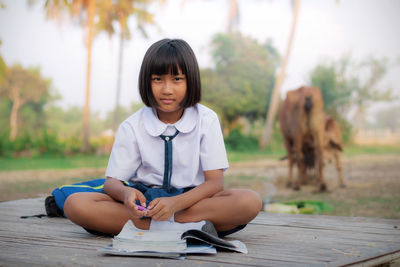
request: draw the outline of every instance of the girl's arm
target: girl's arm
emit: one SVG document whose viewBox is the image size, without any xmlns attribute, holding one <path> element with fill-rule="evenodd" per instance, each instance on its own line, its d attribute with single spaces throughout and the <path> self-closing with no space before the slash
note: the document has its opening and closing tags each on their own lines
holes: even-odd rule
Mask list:
<svg viewBox="0 0 400 267">
<path fill-rule="evenodd" d="M 204 172 L 205 182 L 201 184 L 189 191 L 180 195 L 172 197 L 168 197 L 158 198 L 151 201 L 148 207 L 149 211 L 146 216 L 151 216 L 155 221 L 163 220 L 167 220 L 171 218 L 176 212 L 183 210 L 192 206 L 199 201 L 206 198 L 210 198 L 217 193 L 223 190 L 223 170 L 212 170 Z"/>
<path fill-rule="evenodd" d="M 142 217 L 146 215 L 146 211 L 139 211 L 136 202 L 138 200 L 144 208 L 146 205 L 146 199 L 143 194 L 139 191 L 135 189 L 125 185 L 118 179 L 107 177 L 106 181 L 104 185 L 104 191 L 111 197 L 115 200 L 123 203 L 128 209 L 131 213 L 133 217 Z"/>
</svg>

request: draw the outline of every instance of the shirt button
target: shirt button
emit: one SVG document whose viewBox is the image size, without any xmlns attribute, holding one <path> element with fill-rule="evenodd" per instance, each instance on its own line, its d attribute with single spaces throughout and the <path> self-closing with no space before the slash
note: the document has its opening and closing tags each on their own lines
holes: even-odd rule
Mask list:
<svg viewBox="0 0 400 267">
<path fill-rule="evenodd" d="M 166 141 L 170 141 L 168 140 L 171 138 L 167 137 L 165 139 Z"/>
</svg>

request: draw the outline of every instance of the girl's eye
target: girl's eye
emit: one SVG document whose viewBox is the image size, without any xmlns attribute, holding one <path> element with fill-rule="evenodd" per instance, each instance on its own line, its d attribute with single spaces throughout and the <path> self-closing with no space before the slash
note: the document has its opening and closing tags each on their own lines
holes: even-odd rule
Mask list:
<svg viewBox="0 0 400 267">
<path fill-rule="evenodd" d="M 174 80 L 177 81 L 181 81 L 185 78 L 181 77 L 174 77 Z"/>
<path fill-rule="evenodd" d="M 161 78 L 159 77 L 152 77 L 152 81 L 161 81 Z"/>
</svg>

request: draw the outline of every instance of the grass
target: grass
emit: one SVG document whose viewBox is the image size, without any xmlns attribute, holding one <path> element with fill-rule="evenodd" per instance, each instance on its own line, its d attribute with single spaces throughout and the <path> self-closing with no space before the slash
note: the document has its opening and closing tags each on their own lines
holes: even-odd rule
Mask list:
<svg viewBox="0 0 400 267">
<path fill-rule="evenodd" d="M 247 172 L 227 175 L 224 180 L 227 187 L 244 188 L 249 188 L 259 192 L 262 197 L 266 199 L 269 186 L 273 183 L 278 190 L 267 199 L 279 204 L 288 201 L 321 201 L 334 207 L 333 211 L 321 213 L 329 215 L 373 217 L 400 219 L 400 179 L 397 179 L 399 171 L 396 163 L 383 161 L 375 162 L 377 158 L 385 158 L 385 155 L 400 155 L 400 147 L 364 147 L 350 146 L 345 148 L 345 156 L 351 157 L 363 154 L 370 154 L 372 158 L 368 158 L 375 167 L 371 169 L 368 163 L 359 164 L 347 163 L 352 165 L 344 166 L 348 187 L 344 189 L 336 188 L 336 175 L 332 181 L 333 185 L 328 187 L 332 191 L 322 194 L 313 192 L 314 186 L 305 187 L 300 191 L 295 191 L 286 188 L 286 176 L 277 176 L 277 181 L 272 180 L 271 173 L 264 169 L 256 170 L 255 174 Z M 21 177 L 21 173 L 17 172 L 12 173 L 5 172 L 1 173 L 5 179 L 0 179 L 0 201 L 49 195 L 53 189 L 64 184 L 69 184 L 102 177 L 102 170 L 88 173 L 81 168 L 103 168 L 107 166 L 108 156 L 80 155 L 81 156 L 64 157 L 18 158 L 20 159 L 6 158 L 0 159 L 0 171 L 25 170 L 40 170 L 35 177 Z M 285 150 L 279 150 L 272 151 L 253 151 L 243 152 L 227 151 L 230 162 L 244 161 L 248 162 L 265 159 L 277 159 L 285 154 Z M 64 170 L 68 170 L 68 174 L 65 174 Z M 393 160 L 399 160 L 396 156 Z"/>
<path fill-rule="evenodd" d="M 77 156 L 54 157 L 50 156 L 26 158 L 21 157 L 17 159 L 13 158 L 0 158 L 0 171 L 23 170 L 34 170 L 57 169 L 95 168 L 106 167 L 108 162 L 108 155 L 103 155 L 99 156 L 95 155 L 75 155 Z M 283 146 L 280 147 L 276 146 L 272 149 L 267 148 L 265 151 L 256 150 L 248 151 L 227 151 L 229 162 L 252 161 L 266 159 L 277 159 L 287 154 Z M 344 148 L 344 155 L 351 157 L 356 155 L 365 154 L 400 154 L 400 146 L 363 146 L 349 145 Z"/>
<path fill-rule="evenodd" d="M 365 146 L 353 145 L 349 145 L 345 147 L 344 148 L 344 155 L 347 156 L 353 156 L 363 154 L 375 154 L 373 155 L 382 154 L 395 154 L 399 155 L 400 153 L 400 145 L 385 145 Z"/>
<path fill-rule="evenodd" d="M 287 153 L 283 145 L 279 146 L 275 145 L 273 149 L 268 148 L 264 151 L 257 150 L 240 152 L 242 151 L 227 151 L 228 157 L 229 162 L 252 161 L 254 160 L 267 159 L 278 159 L 286 155 Z M 344 147 L 343 155 L 350 157 L 363 154 L 378 155 L 389 154 L 400 155 L 400 145 L 386 145 L 366 146 L 352 145 L 348 145 Z"/>
<path fill-rule="evenodd" d="M 34 170 L 57 169 L 93 168 L 106 167 L 108 162 L 108 155 L 96 156 L 98 155 L 76 155 L 78 156 L 54 157 L 49 156 L 43 157 L 24 158 L 22 157 L 17 159 L 13 158 L 0 158 L 0 171 L 23 170 Z M 272 152 L 267 150 L 265 151 L 256 151 L 248 151 L 244 152 L 228 151 L 228 156 L 229 162 L 248 161 L 269 158 L 278 158 L 286 154 L 284 150 L 277 150 Z"/>
<path fill-rule="evenodd" d="M 351 178 L 347 180 L 349 186 L 344 189 L 336 187 L 334 182 L 330 187 L 330 191 L 325 193 L 314 192 L 314 188 L 308 189 L 304 187 L 299 191 L 291 191 L 289 195 L 281 192 L 289 189 L 283 189 L 287 177 L 282 177 L 281 185 L 277 193 L 273 198 L 273 202 L 282 203 L 288 201 L 310 200 L 321 201 L 335 208 L 334 210 L 321 213 L 327 215 L 346 216 L 369 217 L 373 217 L 393 219 L 400 219 L 400 183 L 396 178 L 388 179 L 380 178 L 379 174 L 387 168 L 396 168 L 391 171 L 396 172 L 398 168 L 389 164 L 382 163 L 381 165 L 377 165 L 377 169 L 372 171 L 377 174 L 370 179 L 372 180 L 365 181 L 365 173 L 372 170 L 363 170 L 362 166 L 358 168 Z"/>
<path fill-rule="evenodd" d="M 286 155 L 286 151 L 283 149 L 278 149 L 271 151 L 272 150 L 259 151 L 261 150 L 247 151 L 242 152 L 236 151 L 227 151 L 229 163 L 230 162 L 251 161 L 265 159 L 277 159 L 285 155 Z"/>
<path fill-rule="evenodd" d="M 33 170 L 56 169 L 63 169 L 86 168 L 91 168 L 106 167 L 108 160 L 108 156 L 84 155 L 77 155 L 79 156 L 58 157 L 54 157 L 48 156 L 44 157 L 24 158 L 20 158 L 16 159 L 12 158 L 0 158 L 0 171 L 23 170 Z"/>
</svg>

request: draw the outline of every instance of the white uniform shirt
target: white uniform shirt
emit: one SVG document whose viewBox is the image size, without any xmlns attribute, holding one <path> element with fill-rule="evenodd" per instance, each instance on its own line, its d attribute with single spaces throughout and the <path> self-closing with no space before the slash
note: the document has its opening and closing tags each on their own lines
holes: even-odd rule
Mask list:
<svg viewBox="0 0 400 267">
<path fill-rule="evenodd" d="M 118 131 L 109 160 L 105 176 L 127 181 L 141 182 L 147 185 L 162 185 L 164 173 L 164 142 L 159 135 L 173 135 L 177 129 L 179 133 L 172 141 L 173 160 L 171 186 L 178 188 L 183 188 L 191 186 L 196 186 L 204 182 L 204 171 L 228 168 L 228 162 L 219 120 L 215 112 L 200 104 L 186 108 L 180 120 L 172 125 L 161 122 L 152 108 L 144 107 L 132 115 L 122 123 Z"/>
</svg>

